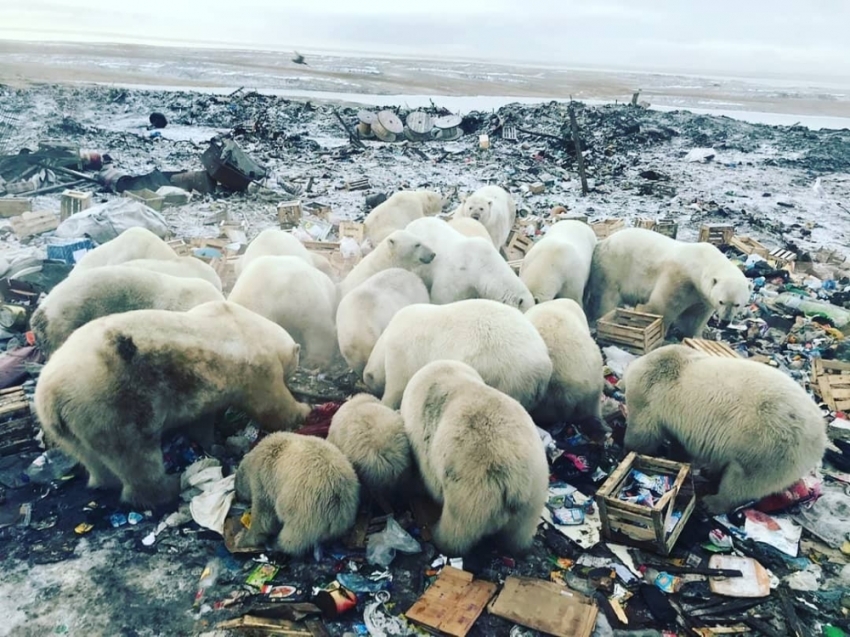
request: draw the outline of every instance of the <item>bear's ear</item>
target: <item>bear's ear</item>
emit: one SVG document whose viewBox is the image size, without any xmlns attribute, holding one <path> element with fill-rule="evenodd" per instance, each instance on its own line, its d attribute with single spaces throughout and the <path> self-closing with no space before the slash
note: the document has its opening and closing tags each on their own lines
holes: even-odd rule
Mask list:
<svg viewBox="0 0 850 637">
<path fill-rule="evenodd" d="M 491 198 L 490 198 L 487 200 L 488 204 L 488 208 L 492 210 L 492 206 L 495 200 Z"/>
<path fill-rule="evenodd" d="M 718 284 L 718 279 L 717 277 L 713 277 L 712 280 L 712 286 L 714 286 Z"/>
<path fill-rule="evenodd" d="M 388 237 L 386 240 L 389 248 L 393 251 L 396 245 L 396 241 L 393 237 Z"/>
</svg>

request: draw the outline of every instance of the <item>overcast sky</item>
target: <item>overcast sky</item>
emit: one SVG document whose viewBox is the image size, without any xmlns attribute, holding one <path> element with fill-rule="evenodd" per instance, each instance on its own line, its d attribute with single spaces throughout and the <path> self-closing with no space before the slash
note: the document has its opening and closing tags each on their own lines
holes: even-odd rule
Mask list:
<svg viewBox="0 0 850 637">
<path fill-rule="evenodd" d="M 295 48 L 445 57 L 462 57 L 610 68 L 752 75 L 773 74 L 815 79 L 850 76 L 850 0 L 714 0 L 707 2 L 692 0 L 435 0 L 420 3 L 403 0 L 150 0 L 132 3 L 125 0 L 0 0 L 0 38 L 195 45 L 291 50 Z"/>
</svg>

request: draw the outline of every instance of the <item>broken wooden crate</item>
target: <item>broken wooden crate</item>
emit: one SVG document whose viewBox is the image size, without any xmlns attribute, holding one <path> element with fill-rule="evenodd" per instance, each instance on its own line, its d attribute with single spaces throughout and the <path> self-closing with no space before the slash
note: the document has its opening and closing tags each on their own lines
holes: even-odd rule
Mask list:
<svg viewBox="0 0 850 637">
<path fill-rule="evenodd" d="M 674 239 L 677 237 L 678 229 L 678 223 L 670 219 L 664 218 L 660 219 L 640 218 L 637 220 L 636 227 L 651 230 L 668 237 Z"/>
<path fill-rule="evenodd" d="M 299 226 L 302 216 L 302 206 L 300 200 L 283 202 L 278 204 L 278 218 L 280 229 L 289 229 Z"/>
<path fill-rule="evenodd" d="M 710 243 L 716 246 L 727 245 L 729 244 L 734 235 L 734 226 L 730 224 L 705 224 L 701 226 L 698 241 Z"/>
<path fill-rule="evenodd" d="M 602 535 L 610 541 L 629 545 L 664 555 L 669 555 L 695 507 L 696 501 L 690 465 L 630 452 L 597 492 L 596 499 L 602 525 Z M 648 506 L 630 503 L 619 499 L 618 495 L 629 479 L 632 468 L 649 475 L 668 475 L 674 478 L 672 488 L 660 498 L 654 506 Z M 673 513 L 681 510 L 681 516 L 668 534 L 667 529 L 672 523 Z"/>
<path fill-rule="evenodd" d="M 405 614 L 409 620 L 453 637 L 465 637 L 496 591 L 497 584 L 480 580 L 473 580 L 473 574 L 446 565 L 440 573 L 435 581 Z"/>
<path fill-rule="evenodd" d="M 767 260 L 769 253 L 769 249 L 758 241 L 748 236 L 741 236 L 735 235 L 729 240 L 729 244 L 744 254 L 747 255 L 755 254 Z"/>
<path fill-rule="evenodd" d="M 709 355 L 717 357 L 736 358 L 741 358 L 730 346 L 723 342 L 719 341 L 714 341 L 697 338 L 684 338 L 682 343 L 686 346 Z"/>
<path fill-rule="evenodd" d="M 777 248 L 770 252 L 767 258 L 769 262 L 773 263 L 778 268 L 793 271 L 797 257 L 795 253 L 787 249 Z"/>
<path fill-rule="evenodd" d="M 664 337 L 663 316 L 619 308 L 606 314 L 597 321 L 597 341 L 618 346 L 636 354 L 642 355 L 661 345 Z"/>
<path fill-rule="evenodd" d="M 0 456 L 6 456 L 24 451 L 37 449 L 39 445 L 35 438 L 37 434 L 36 423 L 28 400 L 22 386 L 0 390 Z"/>
<path fill-rule="evenodd" d="M 518 273 L 522 260 L 534 244 L 533 239 L 525 234 L 522 228 L 517 228 L 516 225 L 509 235 L 504 251 L 509 265 Z"/>
<path fill-rule="evenodd" d="M 811 380 L 814 391 L 828 407 L 832 411 L 850 411 L 850 363 L 833 360 L 825 360 L 817 357 L 813 363 Z"/>
<path fill-rule="evenodd" d="M 17 237 L 21 240 L 50 231 L 55 230 L 59 224 L 59 218 L 56 214 L 46 211 L 41 212 L 26 212 L 19 216 L 10 219 L 10 223 Z"/>
<path fill-rule="evenodd" d="M 311 241 L 304 241 L 303 244 L 310 252 L 317 254 L 327 259 L 336 274 L 341 278 L 350 272 L 357 264 L 360 260 L 360 257 L 346 258 L 341 254 L 339 242 Z"/>
<path fill-rule="evenodd" d="M 623 219 L 615 218 L 608 218 L 590 224 L 596 235 L 598 240 L 602 240 L 610 236 L 621 229 L 625 228 L 625 222 Z"/>
</svg>

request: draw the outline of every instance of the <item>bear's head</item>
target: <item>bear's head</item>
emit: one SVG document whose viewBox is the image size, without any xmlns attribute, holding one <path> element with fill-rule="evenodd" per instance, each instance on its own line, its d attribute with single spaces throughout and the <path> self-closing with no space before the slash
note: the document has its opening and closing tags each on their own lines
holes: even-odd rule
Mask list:
<svg viewBox="0 0 850 637">
<path fill-rule="evenodd" d="M 488 221 L 494 200 L 491 198 L 473 195 L 467 198 L 464 202 L 463 207 L 465 215 L 486 224 Z"/>
<path fill-rule="evenodd" d="M 401 265 L 410 265 L 427 264 L 433 261 L 436 253 L 418 237 L 404 230 L 396 230 L 385 239 L 388 250 L 394 262 Z"/>
<path fill-rule="evenodd" d="M 418 192 L 421 198 L 423 211 L 424 214 L 430 216 L 438 214 L 442 209 L 446 202 L 440 193 L 428 190 L 419 190 Z"/>
<path fill-rule="evenodd" d="M 735 276 L 713 277 L 710 295 L 711 303 L 721 322 L 727 323 L 741 314 L 749 302 L 752 290 L 752 283 L 741 274 Z"/>
</svg>

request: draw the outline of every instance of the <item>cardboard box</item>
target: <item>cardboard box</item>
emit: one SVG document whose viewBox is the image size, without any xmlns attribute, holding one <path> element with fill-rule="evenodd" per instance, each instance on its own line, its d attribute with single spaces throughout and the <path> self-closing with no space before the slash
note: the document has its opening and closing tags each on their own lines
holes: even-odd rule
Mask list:
<svg viewBox="0 0 850 637">
<path fill-rule="evenodd" d="M 484 581 L 473 581 L 473 574 L 446 565 L 440 573 L 436 580 L 405 614 L 408 619 L 454 637 L 465 637 L 496 591 L 498 585 Z"/>
</svg>

